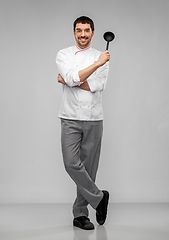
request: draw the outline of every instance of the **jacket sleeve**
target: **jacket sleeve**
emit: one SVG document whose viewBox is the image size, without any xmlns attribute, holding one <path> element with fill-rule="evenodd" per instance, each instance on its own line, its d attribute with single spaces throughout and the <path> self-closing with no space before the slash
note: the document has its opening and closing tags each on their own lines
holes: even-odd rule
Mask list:
<svg viewBox="0 0 169 240">
<path fill-rule="evenodd" d="M 91 92 L 102 91 L 105 89 L 108 76 L 109 67 L 109 63 L 108 62 L 106 63 L 101 67 L 96 70 L 87 80 L 88 84 L 90 88 Z"/>
<path fill-rule="evenodd" d="M 56 59 L 56 63 L 58 70 L 58 71 L 68 86 L 71 87 L 77 86 L 82 84 L 82 82 L 80 82 L 80 77 L 79 79 L 78 71 L 74 65 L 74 63 L 71 59 L 71 54 L 69 53 L 65 53 L 65 51 L 64 50 L 60 50 L 57 54 Z"/>
</svg>

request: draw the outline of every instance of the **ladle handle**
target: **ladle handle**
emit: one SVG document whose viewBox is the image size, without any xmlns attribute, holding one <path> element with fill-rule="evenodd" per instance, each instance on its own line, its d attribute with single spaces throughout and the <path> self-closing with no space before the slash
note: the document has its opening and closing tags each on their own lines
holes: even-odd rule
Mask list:
<svg viewBox="0 0 169 240">
<path fill-rule="evenodd" d="M 109 41 L 107 41 L 106 51 L 107 49 L 108 51 L 109 45 Z"/>
</svg>

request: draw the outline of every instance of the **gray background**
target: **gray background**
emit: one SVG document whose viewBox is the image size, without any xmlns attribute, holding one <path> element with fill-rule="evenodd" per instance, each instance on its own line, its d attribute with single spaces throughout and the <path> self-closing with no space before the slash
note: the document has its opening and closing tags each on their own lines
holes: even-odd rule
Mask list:
<svg viewBox="0 0 169 240">
<path fill-rule="evenodd" d="M 104 133 L 100 166 L 97 178 L 97 184 L 102 189 L 109 189 L 111 196 L 111 202 L 169 202 L 169 176 L 168 172 L 169 166 L 169 66 L 169 0 L 128 0 L 94 1 L 88 0 L 83 2 L 75 0 L 70 1 L 42 0 L 0 0 L 0 64 L 1 68 L 0 75 L 0 187 L 0 203 L 73 202 L 75 193 L 75 186 L 65 171 L 63 166 L 60 145 L 60 122 L 57 115 L 61 100 L 62 88 L 57 82 L 57 71 L 55 63 L 55 55 L 61 49 L 73 45 L 75 41 L 72 32 L 72 23 L 78 16 L 87 15 L 94 20 L 96 28 L 95 36 L 91 45 L 102 52 L 105 48 L 106 44 L 102 36 L 105 31 L 110 30 L 116 34 L 116 39 L 110 45 L 111 60 L 109 77 L 106 90 L 103 94 L 104 116 Z"/>
</svg>

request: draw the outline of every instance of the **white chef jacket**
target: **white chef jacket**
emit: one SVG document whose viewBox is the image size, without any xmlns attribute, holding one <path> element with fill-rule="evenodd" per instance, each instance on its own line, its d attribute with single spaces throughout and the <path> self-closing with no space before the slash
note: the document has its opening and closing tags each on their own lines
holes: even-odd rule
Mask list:
<svg viewBox="0 0 169 240">
<path fill-rule="evenodd" d="M 71 47 L 61 50 L 57 53 L 56 60 L 58 71 L 66 83 L 68 85 L 63 85 L 63 92 L 62 101 L 58 117 L 66 119 L 86 121 L 94 121 L 103 120 L 102 97 L 102 92 L 105 88 L 108 75 L 109 66 L 108 62 L 103 65 L 96 70 L 93 74 L 88 77 L 87 81 L 91 91 L 88 91 L 75 87 L 81 84 L 78 73 L 81 70 L 86 68 L 91 65 L 96 61 L 97 61 L 101 53 L 90 46 L 84 49 L 81 49 L 77 46 L 71 46 Z"/>
</svg>

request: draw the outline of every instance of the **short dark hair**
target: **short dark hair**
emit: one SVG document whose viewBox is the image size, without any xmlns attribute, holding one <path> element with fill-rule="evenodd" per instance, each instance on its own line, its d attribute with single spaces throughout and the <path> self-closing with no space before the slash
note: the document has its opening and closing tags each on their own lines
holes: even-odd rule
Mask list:
<svg viewBox="0 0 169 240">
<path fill-rule="evenodd" d="M 76 24 L 79 23 L 83 23 L 81 24 L 89 23 L 91 27 L 92 31 L 94 31 L 94 24 L 93 20 L 88 17 L 84 16 L 80 16 L 82 17 L 79 17 L 75 20 L 73 26 L 75 32 Z"/>
</svg>

